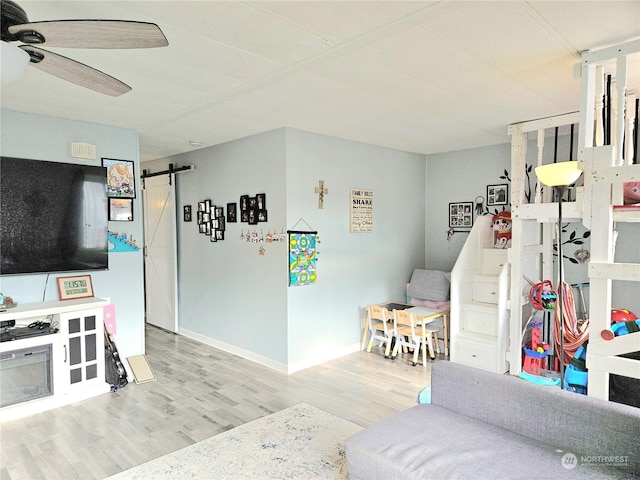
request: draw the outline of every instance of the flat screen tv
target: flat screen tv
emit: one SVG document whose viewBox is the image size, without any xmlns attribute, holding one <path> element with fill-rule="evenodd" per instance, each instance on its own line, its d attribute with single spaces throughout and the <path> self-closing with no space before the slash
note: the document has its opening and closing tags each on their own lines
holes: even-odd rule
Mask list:
<svg viewBox="0 0 640 480">
<path fill-rule="evenodd" d="M 6 157 L 0 157 L 0 275 L 63 272 L 108 269 L 108 216 L 106 186 L 106 171 L 105 167 Z"/>
</svg>

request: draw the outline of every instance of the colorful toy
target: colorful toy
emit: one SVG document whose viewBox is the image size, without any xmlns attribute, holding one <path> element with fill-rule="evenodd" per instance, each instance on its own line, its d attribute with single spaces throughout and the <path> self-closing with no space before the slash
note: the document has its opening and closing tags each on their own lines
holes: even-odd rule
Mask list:
<svg viewBox="0 0 640 480">
<path fill-rule="evenodd" d="M 588 339 L 577 350 L 571 362 L 565 370 L 564 383 L 564 388 L 568 391 L 586 395 L 588 384 L 588 370 L 586 366 L 586 355 Z M 611 308 L 611 317 L 612 325 L 610 330 L 603 330 L 600 335 L 606 340 L 611 340 L 615 337 L 640 331 L 640 321 L 634 313 L 627 309 Z"/>
<path fill-rule="evenodd" d="M 557 294 L 550 281 L 549 280 L 545 280 L 542 282 L 534 284 L 530 290 L 530 302 L 533 307 L 538 310 L 551 310 L 555 309 L 557 298 Z"/>
<path fill-rule="evenodd" d="M 612 324 L 618 323 L 620 322 L 624 323 L 625 322 L 637 320 L 639 318 L 633 312 L 627 309 L 617 308 L 611 308 L 611 320 Z"/>
<path fill-rule="evenodd" d="M 587 340 L 578 348 L 570 364 L 566 367 L 564 375 L 564 389 L 570 392 L 587 395 L 588 374 L 586 366 L 586 356 Z"/>
<path fill-rule="evenodd" d="M 511 217 L 511 212 L 507 211 L 502 211 L 492 217 L 493 223 L 492 229 L 495 233 L 496 240 L 493 248 L 498 248 L 503 249 L 511 247 L 511 240 L 512 236 L 511 229 L 512 222 Z"/>
<path fill-rule="evenodd" d="M 546 358 L 550 352 L 550 348 L 549 344 L 543 343 L 539 340 L 541 340 L 540 330 L 541 322 L 536 322 L 531 324 L 531 338 L 530 347 L 526 345 L 523 347 L 525 356 L 524 361 L 523 370 L 531 375 L 540 376 L 546 365 Z"/>
</svg>

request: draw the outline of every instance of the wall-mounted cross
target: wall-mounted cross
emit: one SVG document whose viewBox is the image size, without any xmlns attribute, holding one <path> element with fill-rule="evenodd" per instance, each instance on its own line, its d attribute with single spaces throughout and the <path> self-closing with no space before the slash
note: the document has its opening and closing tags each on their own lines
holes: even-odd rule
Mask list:
<svg viewBox="0 0 640 480">
<path fill-rule="evenodd" d="M 318 206 L 319 209 L 323 209 L 323 203 L 324 195 L 329 193 L 328 192 L 328 188 L 324 188 L 324 182 L 323 180 L 319 180 L 319 186 L 315 188 L 315 193 L 319 193 Z"/>
</svg>

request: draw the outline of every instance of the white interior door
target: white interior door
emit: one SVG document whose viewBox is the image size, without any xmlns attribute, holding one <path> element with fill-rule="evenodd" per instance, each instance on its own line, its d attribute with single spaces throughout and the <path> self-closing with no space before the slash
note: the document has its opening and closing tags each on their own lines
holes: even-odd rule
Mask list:
<svg viewBox="0 0 640 480">
<path fill-rule="evenodd" d="M 175 185 L 175 174 L 163 175 L 145 178 L 144 199 L 145 257 L 145 275 L 146 321 L 151 324 L 176 333 L 178 328 L 177 303 L 177 259 L 176 236 Z"/>
</svg>

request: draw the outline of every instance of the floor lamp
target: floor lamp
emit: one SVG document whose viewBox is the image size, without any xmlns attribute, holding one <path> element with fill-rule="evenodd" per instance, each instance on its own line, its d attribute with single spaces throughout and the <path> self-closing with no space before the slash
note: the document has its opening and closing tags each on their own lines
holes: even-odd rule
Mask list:
<svg viewBox="0 0 640 480">
<path fill-rule="evenodd" d="M 566 161 L 538 166 L 535 170 L 537 176 L 540 182 L 545 185 L 553 188 L 556 193 L 558 205 L 557 240 L 559 286 L 557 290 L 558 310 L 558 316 L 560 320 L 560 364 L 561 388 L 564 388 L 564 319 L 563 290 L 564 286 L 563 269 L 562 226 L 562 200 L 567 187 L 572 184 L 578 179 L 582 172 L 578 165 L 578 161 Z"/>
</svg>

